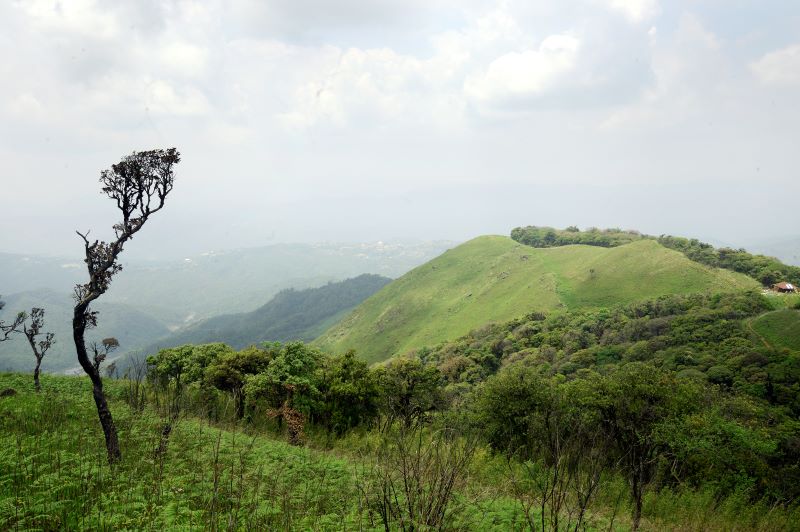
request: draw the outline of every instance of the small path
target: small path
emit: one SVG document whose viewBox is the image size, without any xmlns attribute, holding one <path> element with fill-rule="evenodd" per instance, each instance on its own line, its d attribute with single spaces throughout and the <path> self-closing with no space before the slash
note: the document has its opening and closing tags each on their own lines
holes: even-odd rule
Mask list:
<svg viewBox="0 0 800 532">
<path fill-rule="evenodd" d="M 762 336 L 754 329 L 752 322 L 760 316 L 755 317 L 747 320 L 746 325 L 749 331 L 759 339 L 760 339 L 764 346 L 768 348 L 774 350 L 774 347 Z M 763 316 L 764 314 L 760 315 Z"/>
</svg>

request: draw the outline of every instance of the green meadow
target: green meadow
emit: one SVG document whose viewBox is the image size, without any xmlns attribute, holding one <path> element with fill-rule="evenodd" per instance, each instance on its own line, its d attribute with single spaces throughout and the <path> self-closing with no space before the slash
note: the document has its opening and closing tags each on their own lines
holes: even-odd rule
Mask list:
<svg viewBox="0 0 800 532">
<path fill-rule="evenodd" d="M 369 298 L 338 324 L 334 326 L 315 342 L 321 347 L 336 352 L 355 349 L 364 360 L 372 362 L 384 360 L 393 355 L 461 336 L 490 322 L 506 321 L 530 312 L 560 309 L 596 308 L 633 302 L 662 295 L 707 292 L 725 292 L 758 287 L 758 282 L 738 273 L 704 266 L 651 240 L 642 240 L 611 248 L 583 245 L 574 245 L 549 248 L 534 248 L 520 244 L 505 236 L 481 236 L 448 251 L 391 283 Z"/>
</svg>

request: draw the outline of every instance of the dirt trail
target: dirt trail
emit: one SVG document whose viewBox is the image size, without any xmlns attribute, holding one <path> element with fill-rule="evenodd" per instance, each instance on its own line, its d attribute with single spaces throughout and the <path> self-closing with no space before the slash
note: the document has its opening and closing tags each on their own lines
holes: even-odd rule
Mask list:
<svg viewBox="0 0 800 532">
<path fill-rule="evenodd" d="M 752 318 L 746 321 L 746 325 L 749 331 L 762 342 L 764 346 L 770 349 L 774 349 L 774 347 L 762 336 L 753 328 L 752 321 L 757 318 Z"/>
</svg>

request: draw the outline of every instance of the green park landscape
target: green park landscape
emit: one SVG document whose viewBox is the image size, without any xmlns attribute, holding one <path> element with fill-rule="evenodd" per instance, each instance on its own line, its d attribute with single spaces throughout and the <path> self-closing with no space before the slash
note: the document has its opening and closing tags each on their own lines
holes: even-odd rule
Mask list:
<svg viewBox="0 0 800 532">
<path fill-rule="evenodd" d="M 800 1 L 646 0 L 0 0 L 0 387 L 0 532 L 98 531 L 329 532 L 800 532 Z"/>
<path fill-rule="evenodd" d="M 14 372 L 0 374 L 0 524 L 6 529 L 448 530 L 799 530 L 800 438 L 800 297 L 771 291 L 765 282 L 778 278 L 797 279 L 800 268 L 740 250 L 715 249 L 698 241 L 614 230 L 525 227 L 505 236 L 481 236 L 456 246 L 392 281 L 374 274 L 297 291 L 288 289 L 254 311 L 215 317 L 150 340 L 111 362 L 116 338 L 91 343 L 90 378 Z M 29 314 L 4 314 L 3 337 L 28 336 L 43 370 L 47 371 L 46 315 L 35 309 Z M 113 440 L 96 416 L 98 387 L 113 420 Z M 21 342 L 13 342 L 15 358 L 30 357 Z M 84 290 L 108 288 L 92 280 Z M 69 342 L 61 328 L 55 341 Z"/>
</svg>

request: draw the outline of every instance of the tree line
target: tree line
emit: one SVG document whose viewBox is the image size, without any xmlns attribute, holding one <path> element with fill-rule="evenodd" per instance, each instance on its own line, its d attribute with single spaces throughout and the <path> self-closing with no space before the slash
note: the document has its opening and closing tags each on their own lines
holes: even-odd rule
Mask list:
<svg viewBox="0 0 800 532">
<path fill-rule="evenodd" d="M 618 228 L 603 229 L 591 228 L 582 231 L 574 225 L 562 230 L 546 227 L 526 226 L 514 228 L 511 232 L 511 238 L 522 244 L 539 248 L 556 247 L 576 244 L 604 247 L 616 247 L 643 239 L 655 240 L 663 246 L 680 252 L 691 260 L 707 266 L 732 270 L 746 275 L 768 286 L 784 281 L 800 285 L 800 267 L 783 264 L 778 258 L 752 254 L 743 249 L 723 248 L 717 249 L 713 246 L 698 240 L 667 235 L 655 236 L 645 235 L 633 230 L 622 230 Z"/>
</svg>

